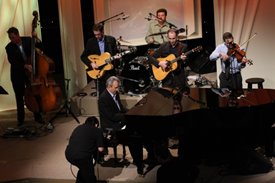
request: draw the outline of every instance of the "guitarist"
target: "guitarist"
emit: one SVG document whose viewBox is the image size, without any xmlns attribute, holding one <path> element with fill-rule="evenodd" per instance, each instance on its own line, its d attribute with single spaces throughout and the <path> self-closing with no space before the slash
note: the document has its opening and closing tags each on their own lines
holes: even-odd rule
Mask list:
<svg viewBox="0 0 275 183">
<path fill-rule="evenodd" d="M 175 54 L 175 57 L 180 57 L 180 58 L 177 62 L 178 65 L 176 69 L 170 72 L 161 82 L 161 88 L 165 89 L 171 92 L 172 91 L 176 91 L 177 95 L 173 92 L 174 98 L 176 100 L 180 103 L 182 94 L 184 91 L 184 93 L 189 91 L 188 88 L 187 80 L 184 67 L 186 66 L 186 62 L 187 58 L 185 54 L 183 53 L 187 51 L 187 45 L 182 43 L 178 40 L 178 32 L 176 29 L 172 28 L 167 31 L 167 33 L 168 41 L 161 44 L 159 48 L 152 56 L 148 56 L 148 62 L 158 68 L 161 67 L 163 70 L 168 69 L 169 65 L 169 61 L 164 60 L 160 61 L 156 60 L 159 58 L 164 58 L 171 54 Z"/>
<path fill-rule="evenodd" d="M 90 61 L 88 58 L 89 55 L 100 55 L 105 52 L 106 52 L 110 53 L 111 57 L 116 55 L 116 59 L 120 59 L 122 57 L 118 55 L 117 56 L 118 51 L 117 47 L 117 43 L 116 39 L 112 36 L 104 34 L 104 25 L 100 23 L 94 25 L 93 28 L 94 37 L 90 38 L 87 42 L 86 46 L 82 54 L 81 55 L 81 59 L 84 64 L 89 67 L 93 67 L 91 68 L 96 69 L 99 67 L 96 63 Z M 95 82 L 99 82 L 95 85 L 98 86 L 97 90 L 100 94 L 104 91 L 105 87 L 106 80 L 111 76 L 117 75 L 116 74 L 115 69 L 117 65 L 114 60 L 114 65 L 113 69 L 109 70 L 106 71 L 102 77 L 98 78 Z"/>
</svg>

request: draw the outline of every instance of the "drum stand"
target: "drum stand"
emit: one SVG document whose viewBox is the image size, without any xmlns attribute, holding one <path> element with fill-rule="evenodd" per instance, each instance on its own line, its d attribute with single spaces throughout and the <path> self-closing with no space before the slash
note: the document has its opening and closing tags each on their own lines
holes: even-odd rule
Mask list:
<svg viewBox="0 0 275 183">
<path fill-rule="evenodd" d="M 95 83 L 95 87 L 96 91 L 91 93 L 90 95 L 94 97 L 100 98 L 99 97 L 100 93 L 99 92 L 99 80 L 98 82 L 100 74 L 100 72 L 96 77 L 95 81 L 94 79 Z M 93 90 L 93 87 L 92 88 Z"/>
<path fill-rule="evenodd" d="M 98 78 L 94 80 L 95 84 L 95 87 L 90 88 L 93 89 L 97 90 L 96 91 L 91 93 L 90 95 L 94 97 L 98 96 L 99 93 L 98 84 L 99 86 L 98 82 Z"/>
<path fill-rule="evenodd" d="M 55 120 L 58 116 L 59 115 L 61 114 L 64 109 L 65 111 L 66 117 L 68 117 L 68 114 L 71 114 L 75 120 L 79 123 L 80 123 L 80 122 L 76 116 L 71 110 L 70 102 L 68 97 L 69 83 L 70 79 L 65 79 L 65 90 L 66 88 L 65 93 L 65 101 L 61 109 L 57 112 L 55 116 L 49 120 L 49 125 L 52 125 L 53 120 Z"/>
<path fill-rule="evenodd" d="M 99 78 L 98 76 L 100 75 L 97 75 L 95 81 L 95 87 L 96 91 L 91 93 L 91 96 L 96 97 L 97 97 L 98 100 L 100 94 L 99 91 L 99 80 L 98 82 Z"/>
</svg>

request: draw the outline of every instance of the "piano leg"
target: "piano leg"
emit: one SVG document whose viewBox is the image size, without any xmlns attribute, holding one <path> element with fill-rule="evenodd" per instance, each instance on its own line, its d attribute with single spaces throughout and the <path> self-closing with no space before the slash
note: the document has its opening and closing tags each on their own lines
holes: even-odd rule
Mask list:
<svg viewBox="0 0 275 183">
<path fill-rule="evenodd" d="M 271 127 L 266 134 L 265 147 L 265 155 L 268 157 L 274 157 L 275 155 L 274 147 L 275 135 L 274 136 L 275 132 L 275 127 Z"/>
<path fill-rule="evenodd" d="M 133 159 L 133 165 L 134 163 L 137 167 L 137 172 L 139 175 L 143 175 L 144 172 L 143 171 L 144 166 L 143 161 L 143 148 L 142 137 L 140 136 L 134 136 L 130 135 L 129 138 L 129 142 L 128 147 L 130 152 Z"/>
<path fill-rule="evenodd" d="M 155 148 L 154 150 L 155 145 L 154 141 L 150 138 L 146 136 L 139 135 L 135 134 L 137 135 L 130 135 L 129 138 L 129 143 L 128 147 L 130 152 L 133 159 L 133 163 L 137 166 L 137 173 L 141 175 L 143 175 L 147 173 L 151 170 L 156 166 L 157 162 L 155 155 Z M 146 163 L 143 159 L 143 148 L 145 148 L 147 152 L 147 156 Z M 145 173 L 143 169 L 145 167 L 143 163 L 148 164 L 148 168 L 147 168 Z"/>
</svg>

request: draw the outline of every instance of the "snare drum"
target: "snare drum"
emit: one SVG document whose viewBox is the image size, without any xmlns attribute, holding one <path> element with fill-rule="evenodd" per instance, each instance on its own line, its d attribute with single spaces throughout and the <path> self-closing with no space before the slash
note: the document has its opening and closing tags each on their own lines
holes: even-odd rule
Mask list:
<svg viewBox="0 0 275 183">
<path fill-rule="evenodd" d="M 148 57 L 146 56 L 137 56 L 137 57 L 133 59 L 133 60 L 128 63 L 130 64 L 135 63 L 140 64 L 146 67 L 147 70 L 149 66 L 148 63 Z"/>
<path fill-rule="evenodd" d="M 124 67 L 121 73 L 122 83 L 123 88 L 124 92 L 128 93 L 129 92 L 136 94 L 141 94 L 147 92 L 148 87 L 150 83 L 150 74 L 148 70 L 144 65 L 137 63 L 130 63 Z"/>
</svg>

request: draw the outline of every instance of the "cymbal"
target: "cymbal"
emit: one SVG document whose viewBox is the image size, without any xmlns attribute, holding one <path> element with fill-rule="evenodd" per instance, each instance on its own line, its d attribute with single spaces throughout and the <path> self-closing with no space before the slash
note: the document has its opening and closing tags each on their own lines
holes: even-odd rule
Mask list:
<svg viewBox="0 0 275 183">
<path fill-rule="evenodd" d="M 158 35 L 167 34 L 167 31 L 163 32 L 154 33 L 150 35 L 147 36 L 149 37 L 150 36 L 154 36 Z M 182 33 L 186 31 L 185 30 L 184 28 L 181 28 L 177 30 L 178 33 Z"/>
<path fill-rule="evenodd" d="M 123 37 L 120 37 L 116 40 L 119 42 L 130 43 L 132 43 L 123 39 L 121 38 Z"/>
<path fill-rule="evenodd" d="M 159 33 L 154 33 L 150 35 L 148 35 L 148 37 L 151 36 L 153 36 L 165 34 L 168 32 L 157 32 Z"/>
<path fill-rule="evenodd" d="M 181 40 L 186 39 L 188 37 L 185 35 L 178 35 L 178 39 Z"/>
<path fill-rule="evenodd" d="M 124 45 L 122 44 L 117 47 L 121 50 L 125 50 L 123 51 L 129 50 L 129 46 L 128 45 Z"/>
<path fill-rule="evenodd" d="M 178 38 L 179 40 L 182 40 L 188 37 L 184 35 L 178 35 Z M 154 34 L 149 35 L 148 37 L 150 36 L 161 35 L 162 34 L 165 34 L 161 32 L 160 33 L 154 33 Z M 165 32 L 166 33 L 166 32 Z"/>
</svg>

